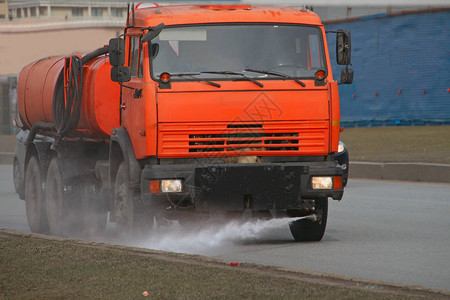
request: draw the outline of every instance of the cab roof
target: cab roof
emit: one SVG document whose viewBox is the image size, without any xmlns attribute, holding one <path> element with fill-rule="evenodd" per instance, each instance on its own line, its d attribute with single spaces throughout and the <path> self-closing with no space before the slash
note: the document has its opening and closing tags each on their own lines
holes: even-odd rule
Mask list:
<svg viewBox="0 0 450 300">
<path fill-rule="evenodd" d="M 246 5 L 181 5 L 159 6 L 155 4 L 153 7 L 148 7 L 138 4 L 135 10 L 135 27 L 144 27 L 155 26 L 163 22 L 166 26 L 175 25 L 191 24 L 214 23 L 285 23 L 315 25 L 322 25 L 321 21 L 317 15 L 309 10 L 287 7 L 256 6 Z M 130 11 L 130 23 L 132 23 L 132 14 Z"/>
</svg>

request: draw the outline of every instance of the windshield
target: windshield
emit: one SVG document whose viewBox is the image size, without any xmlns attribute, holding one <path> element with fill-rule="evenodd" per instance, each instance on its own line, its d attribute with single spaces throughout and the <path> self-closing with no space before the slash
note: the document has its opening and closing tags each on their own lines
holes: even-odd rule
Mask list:
<svg viewBox="0 0 450 300">
<path fill-rule="evenodd" d="M 296 78 L 313 78 L 316 70 L 326 68 L 321 30 L 317 27 L 308 26 L 263 24 L 247 25 L 226 25 L 208 25 L 185 27 L 174 27 L 166 28 L 152 42 L 153 59 L 151 68 L 154 78 L 159 78 L 160 73 L 169 72 L 173 76 L 180 75 L 175 80 L 187 80 L 213 78 L 242 78 L 242 72 L 246 76 L 262 79 L 267 78 L 286 79 L 269 72 L 276 72 Z M 190 74 L 184 77 L 183 74 Z"/>
</svg>

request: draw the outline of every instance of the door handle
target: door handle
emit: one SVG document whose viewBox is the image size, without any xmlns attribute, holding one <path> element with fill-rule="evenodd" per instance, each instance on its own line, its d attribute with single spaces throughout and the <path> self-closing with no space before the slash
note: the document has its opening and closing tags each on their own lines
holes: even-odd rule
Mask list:
<svg viewBox="0 0 450 300">
<path fill-rule="evenodd" d="M 135 89 L 133 95 L 134 98 L 141 98 L 142 96 L 142 89 Z"/>
</svg>

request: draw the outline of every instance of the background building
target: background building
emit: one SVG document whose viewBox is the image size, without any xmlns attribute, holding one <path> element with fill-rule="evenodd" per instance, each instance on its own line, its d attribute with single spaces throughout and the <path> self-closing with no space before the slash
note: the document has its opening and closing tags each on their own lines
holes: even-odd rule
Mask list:
<svg viewBox="0 0 450 300">
<path fill-rule="evenodd" d="M 0 20 L 3 19 L 7 19 L 8 17 L 8 5 L 7 1 L 0 0 Z"/>
<path fill-rule="evenodd" d="M 104 1 L 92 1 L 88 2 L 80 1 L 22 1 L 9 0 L 8 9 L 10 16 L 14 19 L 39 18 L 63 18 L 67 19 L 72 18 L 88 18 L 93 17 L 102 18 L 106 17 L 115 18 L 121 18 L 125 16 L 127 4 L 123 1 L 108 2 Z"/>
</svg>

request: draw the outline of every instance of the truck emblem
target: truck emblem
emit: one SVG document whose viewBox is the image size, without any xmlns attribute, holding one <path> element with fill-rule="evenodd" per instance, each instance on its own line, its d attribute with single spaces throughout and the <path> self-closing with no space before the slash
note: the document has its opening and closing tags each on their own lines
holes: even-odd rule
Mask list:
<svg viewBox="0 0 450 300">
<path fill-rule="evenodd" d="M 270 120 L 275 118 L 273 117 L 281 117 L 283 113 L 282 109 L 265 93 L 261 92 L 244 110 L 245 114 L 249 117 L 254 120 Z"/>
</svg>

